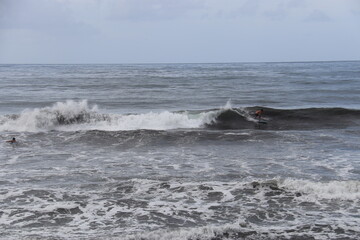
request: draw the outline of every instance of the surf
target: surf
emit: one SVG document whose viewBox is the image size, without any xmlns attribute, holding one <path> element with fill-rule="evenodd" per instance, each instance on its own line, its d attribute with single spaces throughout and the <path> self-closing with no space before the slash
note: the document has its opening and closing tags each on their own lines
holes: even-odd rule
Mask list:
<svg viewBox="0 0 360 240">
<path fill-rule="evenodd" d="M 198 113 L 185 111 L 173 112 L 168 111 L 143 113 L 139 114 L 129 114 L 101 113 L 96 105 L 90 105 L 86 100 L 78 101 L 68 100 L 64 102 L 58 102 L 48 107 L 31 109 L 27 109 L 18 114 L 1 116 L 0 121 L 0 131 L 25 132 L 43 132 L 56 130 L 57 131 L 84 131 L 91 130 L 114 131 L 121 131 L 145 129 L 150 130 L 163 130 L 189 128 L 201 128 L 203 124 L 211 119 L 212 112 L 200 112 Z"/>
<path fill-rule="evenodd" d="M 124 114 L 110 113 L 103 113 L 96 104 L 92 105 L 86 100 L 76 101 L 72 100 L 68 100 L 64 102 L 57 102 L 50 106 L 41 108 L 25 109 L 19 114 L 6 115 L 0 116 L 0 131 L 19 132 L 73 131 L 86 131 L 90 130 L 113 131 L 148 130 L 202 129 L 225 130 L 258 129 L 267 130 L 308 130 L 330 128 L 343 128 L 359 125 L 360 110 L 340 108 L 319 108 L 297 109 L 280 109 L 261 107 L 262 106 L 254 107 L 234 108 L 229 101 L 222 107 L 213 109 L 195 110 L 168 111 Z M 261 121 L 255 118 L 254 113 L 258 108 L 264 108 L 264 113 Z"/>
</svg>

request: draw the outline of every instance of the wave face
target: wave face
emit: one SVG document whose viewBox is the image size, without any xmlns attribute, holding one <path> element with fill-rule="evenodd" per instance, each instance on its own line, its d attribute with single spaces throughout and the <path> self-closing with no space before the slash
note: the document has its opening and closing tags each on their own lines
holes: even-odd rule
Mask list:
<svg viewBox="0 0 360 240">
<path fill-rule="evenodd" d="M 297 109 L 288 110 L 284 109 L 262 108 L 264 111 L 262 119 L 260 123 L 254 117 L 254 112 L 261 107 L 250 107 L 243 109 L 230 109 L 222 111 L 207 126 L 211 128 L 220 129 L 247 129 L 257 127 L 261 127 L 262 129 L 275 130 L 307 130 L 329 128 L 342 128 L 354 125 L 359 125 L 360 110 L 355 110 L 340 108 L 319 108 Z"/>
<path fill-rule="evenodd" d="M 240 129 L 253 129 L 260 128 L 266 130 L 305 130 L 329 128 L 343 128 L 359 124 L 360 111 L 341 108 L 321 108 L 293 109 L 289 110 L 283 109 L 265 108 L 261 124 L 255 119 L 253 114 L 259 107 L 237 108 L 233 108 L 228 104 L 223 108 L 210 110 L 173 112 L 165 111 L 157 113 L 152 112 L 141 114 L 109 114 L 99 113 L 97 105 L 90 106 L 86 100 L 76 102 L 69 100 L 65 102 L 57 102 L 52 106 L 48 107 L 24 110 L 21 114 L 15 115 L 8 115 L 0 117 L 0 131 L 29 132 L 49 131 L 53 130 L 64 131 L 98 130 L 109 131 L 136 130 L 144 129 L 153 130 L 188 129 L 206 128 L 219 130 Z"/>
</svg>

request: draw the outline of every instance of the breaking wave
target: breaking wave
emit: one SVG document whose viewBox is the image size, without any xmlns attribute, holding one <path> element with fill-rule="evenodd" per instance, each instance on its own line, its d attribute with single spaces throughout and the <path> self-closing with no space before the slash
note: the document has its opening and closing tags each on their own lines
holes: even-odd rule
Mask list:
<svg viewBox="0 0 360 240">
<path fill-rule="evenodd" d="M 86 100 L 77 102 L 69 100 L 65 102 L 59 102 L 50 107 L 31 109 L 27 109 L 18 115 L 8 115 L 0 117 L 0 131 L 28 132 L 49 131 L 53 130 L 64 131 L 97 130 L 109 131 L 132 130 L 144 129 L 155 130 L 163 130 L 183 128 L 200 128 L 206 119 L 214 113 L 205 113 L 193 114 L 186 112 L 172 112 L 166 111 L 158 113 L 151 112 L 143 114 L 107 114 L 99 113 L 97 105 L 90 106 Z"/>
<path fill-rule="evenodd" d="M 22 203 L 19 215 L 19 209 L 8 208 L 2 211 L 2 223 L 17 226 L 20 230 L 26 227 L 42 224 L 54 225 L 51 218 L 56 216 L 58 226 L 62 227 L 64 234 L 76 234 L 77 231 L 86 230 L 90 239 L 101 239 L 108 234 L 108 225 L 120 225 L 132 229 L 142 226 L 145 230 L 135 234 L 123 232 L 117 239 L 139 240 L 172 239 L 184 240 L 189 239 L 219 240 L 226 239 L 315 239 L 326 239 L 336 228 L 340 232 L 353 231 L 355 240 L 360 233 L 353 230 L 358 229 L 357 220 L 351 209 L 357 206 L 359 197 L 359 181 L 333 181 L 325 183 L 287 179 L 281 180 L 277 179 L 239 182 L 204 182 L 200 183 L 136 179 L 122 181 L 117 181 L 101 186 L 101 190 L 85 192 L 75 188 L 66 191 L 57 189 L 30 189 L 20 190 L 15 187 L 7 190 L 0 196 L 0 200 L 14 204 Z M 337 214 L 329 215 L 314 209 L 330 208 L 334 205 L 334 201 L 339 201 L 345 204 L 342 214 L 354 221 L 354 225 L 346 226 Z M 330 223 L 322 224 L 308 220 L 305 208 L 311 207 L 317 219 L 327 218 Z M 176 230 L 180 227 L 186 227 L 186 230 Z M 172 227 L 164 229 L 165 223 Z M 296 204 L 296 211 L 291 207 Z M 92 227 L 96 223 L 97 228 Z"/>
<path fill-rule="evenodd" d="M 251 129 L 258 128 L 272 130 L 305 130 L 323 128 L 342 128 L 359 124 L 360 115 L 360 111 L 356 110 L 340 108 L 322 108 L 294 109 L 290 110 L 282 109 L 264 108 L 264 115 L 260 124 L 253 114 L 259 107 L 237 108 L 232 108 L 229 102 L 222 108 L 198 111 L 185 111 L 171 112 L 167 111 L 159 112 L 152 112 L 141 114 L 108 114 L 100 113 L 96 105 L 90 106 L 86 100 L 80 101 L 75 101 L 69 100 L 65 102 L 58 102 L 49 107 L 31 109 L 27 109 L 19 114 L 0 116 L 0 131 L 27 132 L 33 132 L 57 130 L 58 131 L 71 131 L 94 130 L 111 131 L 138 130 L 142 129 L 153 130 L 186 129 L 207 128 L 220 130 L 233 129 Z"/>
</svg>

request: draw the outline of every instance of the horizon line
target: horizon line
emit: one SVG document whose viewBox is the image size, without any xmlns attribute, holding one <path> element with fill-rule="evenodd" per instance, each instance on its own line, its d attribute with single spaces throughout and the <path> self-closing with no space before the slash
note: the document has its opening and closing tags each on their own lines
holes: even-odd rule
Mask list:
<svg viewBox="0 0 360 240">
<path fill-rule="evenodd" d="M 94 63 L 96 62 L 88 63 L 4 63 L 0 62 L 0 65 L 152 65 L 181 64 L 256 64 L 263 63 L 261 64 L 276 63 L 316 63 L 337 62 L 356 62 L 360 61 L 360 59 L 356 60 L 309 60 L 287 61 L 236 61 L 230 62 L 232 61 L 226 62 L 144 62 L 114 63 L 116 62 L 110 63 Z"/>
</svg>

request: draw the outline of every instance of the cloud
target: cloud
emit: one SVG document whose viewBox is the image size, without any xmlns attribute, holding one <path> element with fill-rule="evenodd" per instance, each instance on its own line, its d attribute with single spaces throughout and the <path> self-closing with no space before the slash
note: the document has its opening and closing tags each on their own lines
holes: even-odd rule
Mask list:
<svg viewBox="0 0 360 240">
<path fill-rule="evenodd" d="M 238 12 L 240 15 L 241 16 L 251 16 L 256 15 L 259 9 L 259 1 L 257 0 L 248 0 L 239 8 Z"/>
<path fill-rule="evenodd" d="M 125 0 L 56 0 L 59 2 L 78 12 L 83 12 L 82 7 L 86 9 L 88 14 L 92 15 L 96 18 L 101 18 L 101 20 L 124 21 L 159 21 L 185 17 L 192 11 L 200 9 L 204 7 L 204 0 Z"/>
<path fill-rule="evenodd" d="M 358 0 L 221 0 L 54 0 L 0 0 L 0 62 L 92 62 L 159 62 L 230 61 L 290 60 L 298 56 L 298 60 L 304 60 L 319 48 L 312 42 L 324 42 L 332 39 L 337 40 L 336 44 L 346 47 L 357 46 L 360 39 L 358 28 L 360 20 L 358 13 L 360 9 Z M 354 54 L 353 48 L 349 50 L 343 49 L 343 53 Z M 324 54 L 333 54 L 333 51 L 325 51 L 328 47 L 318 44 L 325 49 Z M 295 49 L 290 54 L 289 49 Z"/>
<path fill-rule="evenodd" d="M 278 4 L 276 8 L 272 10 L 268 10 L 263 12 L 263 16 L 271 20 L 282 20 L 288 17 L 289 11 L 290 10 L 287 10 L 283 4 Z"/>
<path fill-rule="evenodd" d="M 130 1 L 123 1 L 123 3 L 120 7 L 120 9 L 124 9 L 123 13 L 119 17 L 134 20 L 163 20 L 179 18 L 185 17 L 194 10 L 198 10 L 203 8 L 204 6 L 201 2 L 194 0 L 166 0 L 168 1 L 160 0 L 134 0 Z M 113 15 L 116 16 L 116 13 Z"/>
<path fill-rule="evenodd" d="M 323 12 L 319 10 L 315 9 L 317 10 L 314 10 L 309 14 L 305 20 L 311 22 L 326 22 L 331 20 L 331 18 Z"/>
<path fill-rule="evenodd" d="M 70 8 L 59 1 L 49 0 L 19 0 L 15 1 L 9 0 L 2 0 L 2 10 L 0 10 L 0 29 L 25 29 L 35 31 L 44 32 L 56 35 L 65 35 L 92 34 L 96 32 L 94 28 L 84 22 L 76 20 L 73 15 Z"/>
<path fill-rule="evenodd" d="M 304 8 L 309 4 L 306 3 L 308 2 L 304 0 L 298 1 L 300 0 L 290 0 L 285 3 L 287 8 L 303 9 Z"/>
</svg>

